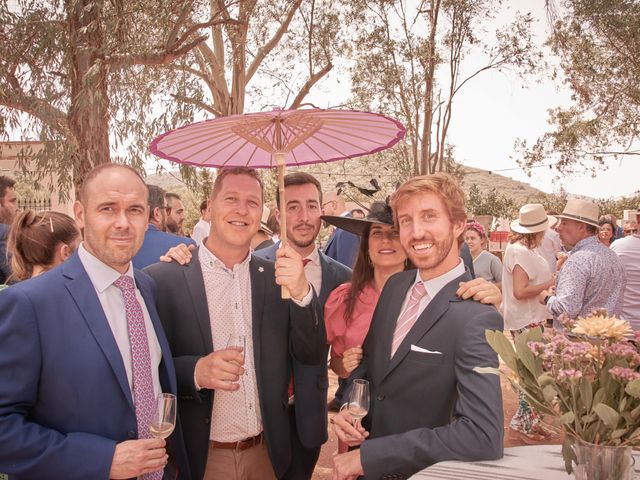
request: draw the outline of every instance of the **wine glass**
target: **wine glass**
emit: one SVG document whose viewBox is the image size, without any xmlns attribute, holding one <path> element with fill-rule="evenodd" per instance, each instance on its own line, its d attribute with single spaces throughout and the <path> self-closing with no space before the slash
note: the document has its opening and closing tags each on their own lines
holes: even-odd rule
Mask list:
<svg viewBox="0 0 640 480">
<path fill-rule="evenodd" d="M 348 406 L 348 412 L 355 420 L 354 426 L 357 427 L 360 422 L 367 414 L 369 410 L 370 399 L 369 386 L 369 381 L 362 379 L 355 379 L 352 384 L 352 387 L 349 395 Z"/>
<path fill-rule="evenodd" d="M 243 356 L 245 355 L 246 345 L 246 339 L 245 335 L 239 334 L 230 334 L 226 346 L 227 349 L 233 348 L 237 350 L 241 350 Z"/>
<path fill-rule="evenodd" d="M 160 393 L 157 398 L 156 407 L 149 429 L 151 434 L 154 438 L 160 438 L 164 439 L 171 435 L 175 427 L 176 419 L 176 396 L 168 393 Z"/>
</svg>

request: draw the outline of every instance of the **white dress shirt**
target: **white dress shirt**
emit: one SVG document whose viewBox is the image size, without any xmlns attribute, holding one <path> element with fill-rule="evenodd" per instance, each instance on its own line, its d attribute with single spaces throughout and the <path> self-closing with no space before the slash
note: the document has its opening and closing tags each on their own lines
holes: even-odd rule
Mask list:
<svg viewBox="0 0 640 480">
<path fill-rule="evenodd" d="M 81 244 L 78 251 L 79 258 L 93 285 L 118 347 L 123 361 L 129 385 L 133 392 L 133 373 L 131 357 L 131 350 L 124 302 L 121 290 L 112 284 L 122 275 L 101 261 L 93 255 Z M 162 359 L 162 351 L 160 346 L 144 300 L 136 286 L 135 294 L 143 312 L 149 347 L 154 392 L 156 396 L 162 392 L 159 379 L 159 366 Z M 129 276 L 135 280 L 131 263 L 125 275 Z"/>
<path fill-rule="evenodd" d="M 315 291 L 318 296 L 320 295 L 320 290 L 322 286 L 322 267 L 320 263 L 320 256 L 317 248 L 314 248 L 311 254 L 304 258 L 310 260 L 304 268 L 305 275 L 308 281 L 311 285 Z"/>
<path fill-rule="evenodd" d="M 201 218 L 196 224 L 191 234 L 191 238 L 195 241 L 198 246 L 200 246 L 205 238 L 209 236 L 210 228 L 210 223 L 206 221 Z"/>
<path fill-rule="evenodd" d="M 420 270 L 416 270 L 416 278 L 407 293 L 403 303 L 402 309 L 400 310 L 401 314 L 405 309 L 410 297 L 414 285 L 419 282 L 422 281 L 427 293 L 421 300 L 418 312 L 418 317 L 422 314 L 432 300 L 439 292 L 443 288 L 451 281 L 461 276 L 465 271 L 464 262 L 460 259 L 458 265 L 451 270 L 438 277 L 428 280 L 423 280 L 420 275 Z"/>
</svg>

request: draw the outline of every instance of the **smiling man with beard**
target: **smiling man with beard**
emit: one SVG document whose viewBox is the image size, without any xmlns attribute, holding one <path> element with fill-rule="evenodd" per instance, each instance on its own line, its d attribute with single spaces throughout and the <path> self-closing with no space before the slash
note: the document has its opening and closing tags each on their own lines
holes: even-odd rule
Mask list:
<svg viewBox="0 0 640 480">
<path fill-rule="evenodd" d="M 391 203 L 402 246 L 417 269 L 397 274 L 388 280 L 382 292 L 363 348 L 364 356 L 362 363 L 352 374 L 352 378 L 364 378 L 370 381 L 370 409 L 361 426 L 355 427 L 348 411 L 344 410 L 334 418 L 336 433 L 343 442 L 361 448 L 335 457 L 333 478 L 339 480 L 364 475 L 367 479 L 390 478 L 407 478 L 422 469 L 440 461 L 494 459 L 503 456 L 503 415 L 499 377 L 473 372 L 474 367 L 498 366 L 497 356 L 486 342 L 485 330 L 503 330 L 503 319 L 494 307 L 455 296 L 459 283 L 470 279 L 459 254 L 466 221 L 463 191 L 452 177 L 443 173 L 410 179 L 393 194 Z"/>
<path fill-rule="evenodd" d="M 322 191 L 319 181 L 310 174 L 303 172 L 295 172 L 285 176 L 284 181 L 286 204 L 284 208 L 278 203 L 277 218 L 279 223 L 282 215 L 286 215 L 287 236 L 289 245 L 303 258 L 305 274 L 317 294 L 320 305 L 324 306 L 329 294 L 339 285 L 350 280 L 352 272 L 349 268 L 320 252 L 316 243 L 321 224 Z M 326 361 L 319 365 L 311 366 L 293 359 L 292 366 L 292 381 L 290 389 L 289 413 L 292 447 L 292 462 L 282 479 L 302 480 L 311 478 L 322 445 L 327 439 L 327 403 L 328 373 Z M 257 251 L 255 255 L 275 262 L 279 244 Z M 328 352 L 328 345 L 325 351 L 325 359 Z"/>
</svg>

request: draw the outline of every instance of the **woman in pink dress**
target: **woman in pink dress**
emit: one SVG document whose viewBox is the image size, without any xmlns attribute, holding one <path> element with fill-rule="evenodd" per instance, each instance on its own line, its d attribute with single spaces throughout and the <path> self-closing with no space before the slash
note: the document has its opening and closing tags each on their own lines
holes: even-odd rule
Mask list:
<svg viewBox="0 0 640 480">
<path fill-rule="evenodd" d="M 327 339 L 331 346 L 330 367 L 341 378 L 347 378 L 359 364 L 362 358 L 362 345 L 369 328 L 380 293 L 388 278 L 408 267 L 408 261 L 399 240 L 398 232 L 394 226 L 390 207 L 384 202 L 373 202 L 366 218 L 361 219 L 357 218 L 328 216 L 322 217 L 326 222 L 360 236 L 361 240 L 351 282 L 340 285 L 329 296 L 325 305 L 325 323 L 327 331 Z"/>
</svg>

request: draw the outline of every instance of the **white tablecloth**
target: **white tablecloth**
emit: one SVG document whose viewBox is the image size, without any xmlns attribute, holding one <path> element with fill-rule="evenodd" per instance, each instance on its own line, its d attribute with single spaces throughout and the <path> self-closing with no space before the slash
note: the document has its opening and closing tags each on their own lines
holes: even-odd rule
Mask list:
<svg viewBox="0 0 640 480">
<path fill-rule="evenodd" d="M 464 462 L 451 461 L 438 463 L 418 473 L 411 478 L 417 480 L 436 480 L 445 479 L 468 480 L 568 480 L 574 477 L 566 473 L 561 452 L 561 445 L 535 445 L 506 448 L 502 459 L 494 461 Z M 640 480 L 640 455 L 635 454 L 635 478 Z"/>
</svg>

